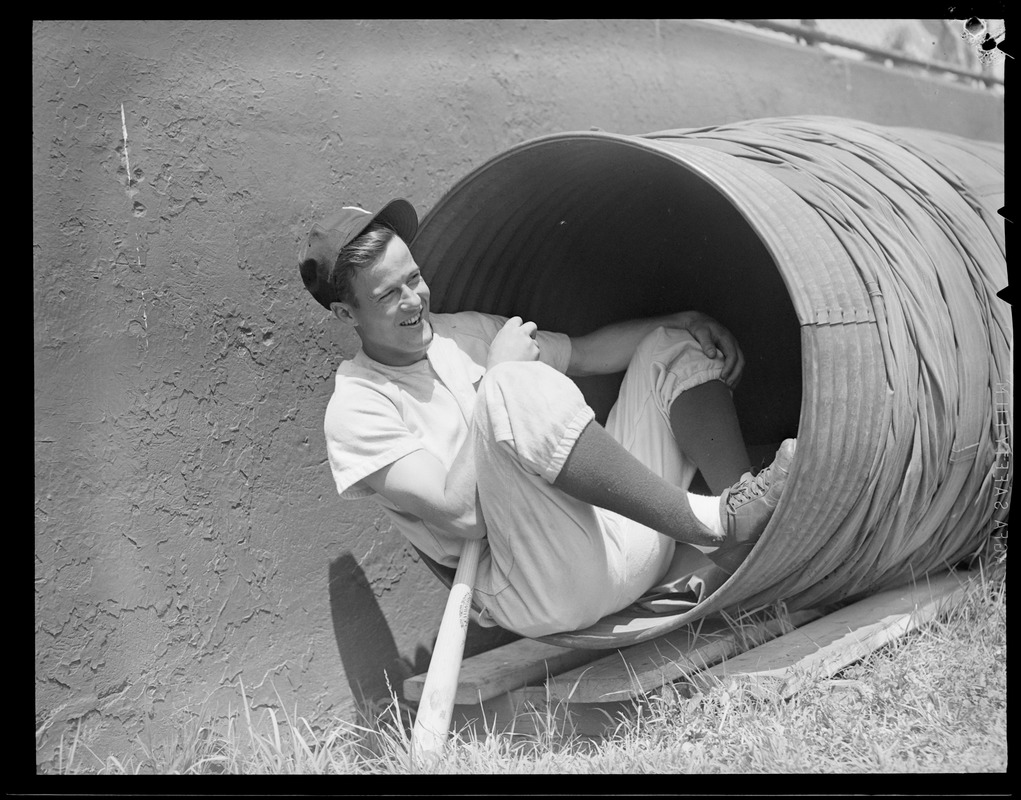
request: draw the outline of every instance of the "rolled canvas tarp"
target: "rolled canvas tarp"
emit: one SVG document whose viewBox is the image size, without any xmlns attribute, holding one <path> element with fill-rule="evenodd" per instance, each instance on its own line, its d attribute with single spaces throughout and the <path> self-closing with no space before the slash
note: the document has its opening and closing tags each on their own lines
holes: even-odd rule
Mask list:
<svg viewBox="0 0 1021 800">
<path fill-rule="evenodd" d="M 1007 285 L 1003 220 L 1003 146 L 924 130 L 885 127 L 830 117 L 786 117 L 633 136 L 591 131 L 548 135 L 511 148 L 467 175 L 426 215 L 412 249 L 432 290 L 435 310 L 519 314 L 544 328 L 580 335 L 612 321 L 685 309 L 702 309 L 735 333 L 749 362 L 734 401 L 749 445 L 770 445 L 796 435 L 799 447 L 785 494 L 762 537 L 733 576 L 697 602 L 663 614 L 628 608 L 588 629 L 543 638 L 566 646 L 603 648 L 640 642 L 716 611 L 783 601 L 792 609 L 842 602 L 946 568 L 981 549 L 1006 518 L 1012 481 L 1012 332 L 1009 306 L 995 295 Z M 605 420 L 622 375 L 577 380 L 598 417 Z"/>
</svg>

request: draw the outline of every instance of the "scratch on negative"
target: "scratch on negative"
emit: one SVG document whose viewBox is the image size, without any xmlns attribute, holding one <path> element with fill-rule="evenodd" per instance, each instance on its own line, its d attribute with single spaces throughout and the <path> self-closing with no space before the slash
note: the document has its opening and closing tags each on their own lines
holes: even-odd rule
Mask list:
<svg viewBox="0 0 1021 800">
<path fill-rule="evenodd" d="M 123 102 L 121 105 L 122 129 L 124 145 L 124 155 L 128 181 L 129 187 L 131 183 L 131 176 L 130 165 L 128 157 L 127 133 L 125 115 L 123 106 Z"/>
</svg>

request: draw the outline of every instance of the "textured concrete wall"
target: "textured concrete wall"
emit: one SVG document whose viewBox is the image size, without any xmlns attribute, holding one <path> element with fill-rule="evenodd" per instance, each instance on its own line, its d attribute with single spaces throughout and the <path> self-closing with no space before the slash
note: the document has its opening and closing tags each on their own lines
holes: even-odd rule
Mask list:
<svg viewBox="0 0 1021 800">
<path fill-rule="evenodd" d="M 355 346 L 304 292 L 294 263 L 299 241 L 312 220 L 342 201 L 374 206 L 393 196 L 406 196 L 424 213 L 460 176 L 513 144 L 540 134 L 591 127 L 631 134 L 780 114 L 823 113 L 945 130 L 1002 141 L 1003 101 L 980 91 L 824 56 L 817 52 L 685 21 L 633 21 L 47 22 L 33 27 L 33 115 L 36 625 L 36 706 L 40 764 L 51 760 L 60 734 L 79 718 L 95 752 L 122 754 L 149 724 L 156 742 L 208 699 L 211 713 L 239 700 L 238 679 L 257 703 L 275 703 L 276 693 L 303 716 L 352 715 L 356 699 L 385 696 L 384 669 L 395 683 L 426 664 L 445 594 L 369 502 L 341 502 L 333 489 L 322 438 L 322 419 L 337 362 Z M 469 648 L 484 650 L 502 637 L 473 629 Z"/>
</svg>

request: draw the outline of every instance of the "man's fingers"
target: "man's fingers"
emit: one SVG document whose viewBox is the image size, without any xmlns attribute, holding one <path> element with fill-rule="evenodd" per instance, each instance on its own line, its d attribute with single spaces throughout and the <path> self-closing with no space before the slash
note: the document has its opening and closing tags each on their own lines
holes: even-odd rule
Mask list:
<svg viewBox="0 0 1021 800">
<path fill-rule="evenodd" d="M 537 331 L 537 324 L 531 321 L 524 322 L 521 316 L 512 316 L 506 322 L 503 328 L 519 328 L 527 335 L 533 338 Z"/>
<path fill-rule="evenodd" d="M 725 341 L 720 343 L 720 349 L 722 350 L 725 362 L 725 366 L 722 375 L 723 379 L 729 379 L 737 365 L 738 355 L 735 348 L 728 342 Z"/>
<path fill-rule="evenodd" d="M 726 354 L 726 364 L 723 375 L 724 380 L 735 389 L 739 381 L 745 365 L 745 359 L 739 346 L 734 345 Z"/>
<path fill-rule="evenodd" d="M 728 336 L 723 336 L 715 339 L 719 354 L 724 358 L 724 368 L 720 378 L 733 388 L 737 383 L 744 365 L 744 356 L 739 346 L 733 338 Z"/>
<path fill-rule="evenodd" d="M 715 358 L 717 354 L 717 349 L 714 343 L 714 339 L 711 331 L 707 328 L 702 327 L 698 327 L 689 331 L 702 348 L 706 356 L 710 358 Z"/>
<path fill-rule="evenodd" d="M 740 379 L 745 363 L 744 357 L 739 345 L 732 335 L 722 326 L 710 319 L 706 318 L 689 325 L 687 329 L 698 343 L 707 357 L 713 359 L 722 358 L 724 362 L 724 367 L 720 377 L 728 385 L 734 388 Z"/>
</svg>

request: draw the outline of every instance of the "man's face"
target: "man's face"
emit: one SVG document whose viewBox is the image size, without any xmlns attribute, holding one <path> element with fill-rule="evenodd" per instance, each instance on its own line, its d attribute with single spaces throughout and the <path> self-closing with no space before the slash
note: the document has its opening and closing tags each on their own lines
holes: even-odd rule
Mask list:
<svg viewBox="0 0 1021 800">
<path fill-rule="evenodd" d="M 358 304 L 334 303 L 332 308 L 339 319 L 355 324 L 366 355 L 381 363 L 393 366 L 406 366 L 425 358 L 433 333 L 429 318 L 429 304 L 430 292 L 406 244 L 398 237 L 394 237 L 387 246 L 382 259 L 372 266 L 355 271 L 353 288 Z"/>
</svg>

